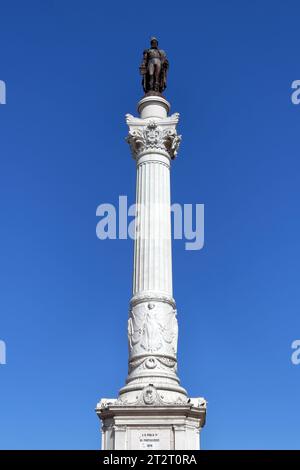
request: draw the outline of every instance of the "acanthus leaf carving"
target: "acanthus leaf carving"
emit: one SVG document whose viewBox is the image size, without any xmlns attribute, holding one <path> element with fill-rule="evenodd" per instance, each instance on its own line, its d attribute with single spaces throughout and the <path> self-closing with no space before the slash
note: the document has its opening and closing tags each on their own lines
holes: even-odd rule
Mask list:
<svg viewBox="0 0 300 470">
<path fill-rule="evenodd" d="M 176 121 L 178 121 L 178 117 L 172 119 L 168 118 L 164 120 L 159 121 L 152 119 L 147 121 L 132 117 L 127 115 L 127 122 L 129 126 L 129 133 L 126 139 L 130 146 L 134 159 L 150 150 L 155 150 L 159 152 L 166 153 L 173 160 L 177 154 L 181 140 L 181 136 L 177 134 L 176 127 Z"/>
</svg>

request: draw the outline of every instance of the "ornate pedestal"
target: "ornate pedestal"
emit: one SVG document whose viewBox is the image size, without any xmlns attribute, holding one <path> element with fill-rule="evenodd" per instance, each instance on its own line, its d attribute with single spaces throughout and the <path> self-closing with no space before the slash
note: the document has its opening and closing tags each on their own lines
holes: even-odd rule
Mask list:
<svg viewBox="0 0 300 470">
<path fill-rule="evenodd" d="M 204 398 L 188 399 L 185 389 L 181 387 L 177 374 L 177 347 L 178 329 L 175 304 L 172 287 L 171 227 L 170 200 L 170 161 L 175 158 L 181 138 L 175 130 L 180 116 L 176 113 L 168 117 L 170 105 L 162 96 L 147 96 L 140 101 L 138 107 L 140 119 L 127 114 L 126 119 L 129 129 L 128 141 L 137 167 L 136 204 L 136 234 L 134 255 L 133 295 L 131 300 L 128 323 L 129 369 L 125 386 L 120 390 L 118 399 L 101 400 L 97 407 L 97 413 L 103 423 L 102 449 L 200 449 L 199 432 L 205 423 L 206 405 Z"/>
<path fill-rule="evenodd" d="M 200 447 L 199 433 L 205 422 L 205 402 L 193 403 L 184 404 L 146 406 L 142 403 L 133 407 L 121 405 L 116 402 L 101 402 L 98 412 L 103 422 L 102 431 L 102 449 L 111 450 L 198 450 Z"/>
</svg>

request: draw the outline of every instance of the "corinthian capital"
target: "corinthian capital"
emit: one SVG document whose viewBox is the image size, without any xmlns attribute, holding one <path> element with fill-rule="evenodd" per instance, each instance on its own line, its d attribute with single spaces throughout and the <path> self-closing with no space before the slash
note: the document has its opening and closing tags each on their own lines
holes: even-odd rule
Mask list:
<svg viewBox="0 0 300 470">
<path fill-rule="evenodd" d="M 154 151 L 164 155 L 172 159 L 176 157 L 182 136 L 177 134 L 176 128 L 179 118 L 179 114 L 177 113 L 164 119 L 143 119 L 137 118 L 129 114 L 126 115 L 126 121 L 129 128 L 129 133 L 126 139 L 131 148 L 133 158 L 137 159 L 143 155 Z"/>
</svg>

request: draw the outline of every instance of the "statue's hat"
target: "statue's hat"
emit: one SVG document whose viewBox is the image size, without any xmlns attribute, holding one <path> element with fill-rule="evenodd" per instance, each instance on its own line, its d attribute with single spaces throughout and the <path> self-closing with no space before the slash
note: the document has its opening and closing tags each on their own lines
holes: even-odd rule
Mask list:
<svg viewBox="0 0 300 470">
<path fill-rule="evenodd" d="M 150 42 L 156 41 L 158 44 L 158 39 L 156 37 L 152 36 L 150 40 Z"/>
</svg>

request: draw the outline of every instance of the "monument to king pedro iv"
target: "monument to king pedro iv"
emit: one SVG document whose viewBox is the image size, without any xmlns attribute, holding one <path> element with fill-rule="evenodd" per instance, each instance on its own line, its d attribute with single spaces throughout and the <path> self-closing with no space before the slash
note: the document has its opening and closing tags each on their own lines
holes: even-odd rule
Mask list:
<svg viewBox="0 0 300 470">
<path fill-rule="evenodd" d="M 157 39 L 152 37 L 150 48 L 145 50 L 140 68 L 144 96 L 138 103 L 139 118 L 127 113 L 126 120 L 129 130 L 127 141 L 136 164 L 136 233 L 134 247 L 133 286 L 132 297 L 130 302 L 128 324 L 128 343 L 129 349 L 128 374 L 125 385 L 120 389 L 117 399 L 103 399 L 98 403 L 96 411 L 102 422 L 102 450 L 137 450 L 141 449 L 154 450 L 192 450 L 200 448 L 200 430 L 205 425 L 206 409 L 206 402 L 204 398 L 189 398 L 185 389 L 181 386 L 177 373 L 177 350 L 178 328 L 176 306 L 173 296 L 172 275 L 170 192 L 170 166 L 177 154 L 181 139 L 176 130 L 179 119 L 179 113 L 169 115 L 170 104 L 162 94 L 166 87 L 169 63 L 165 52 L 159 48 Z"/>
</svg>

